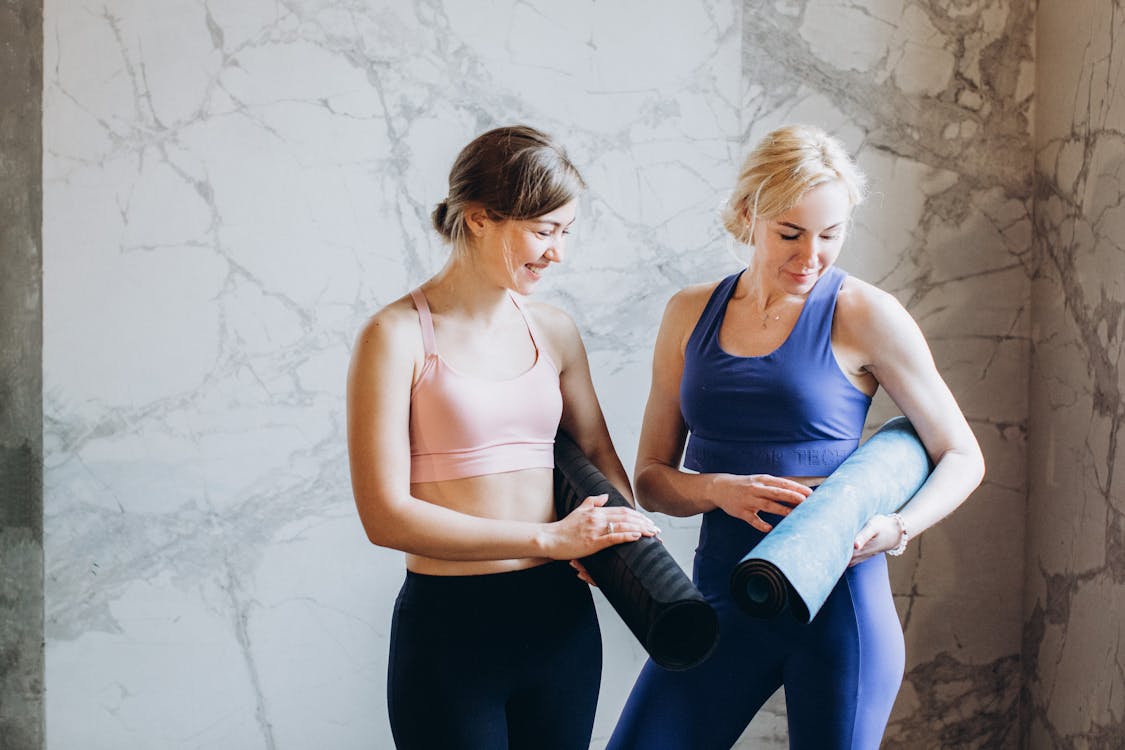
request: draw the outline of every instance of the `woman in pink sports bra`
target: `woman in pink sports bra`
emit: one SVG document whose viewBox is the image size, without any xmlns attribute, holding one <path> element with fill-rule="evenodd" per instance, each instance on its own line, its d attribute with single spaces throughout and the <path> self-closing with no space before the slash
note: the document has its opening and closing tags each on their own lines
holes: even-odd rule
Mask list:
<svg viewBox="0 0 1125 750">
<path fill-rule="evenodd" d="M 407 574 L 392 617 L 387 705 L 397 748 L 584 750 L 589 746 L 600 680 L 601 640 L 589 590 L 565 562 L 658 531 L 651 521 L 631 508 L 604 508 L 605 496 L 591 497 L 565 519 L 556 520 L 553 508 L 553 438 L 561 426 L 626 497 L 632 498 L 627 476 L 615 452 L 593 388 L 585 352 L 574 322 L 562 311 L 547 305 L 522 303 L 553 264 L 561 262 L 583 181 L 561 147 L 540 131 L 518 125 L 485 132 L 462 150 L 450 172 L 449 195 L 433 210 L 433 226 L 453 246 L 449 260 L 437 275 L 376 313 L 359 333 L 348 378 L 348 439 L 353 488 L 361 521 L 372 543 L 405 551 Z"/>
</svg>

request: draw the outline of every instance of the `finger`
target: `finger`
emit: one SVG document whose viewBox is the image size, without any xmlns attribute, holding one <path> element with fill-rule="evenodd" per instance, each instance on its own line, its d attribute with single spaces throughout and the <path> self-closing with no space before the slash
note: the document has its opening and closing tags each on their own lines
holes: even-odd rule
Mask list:
<svg viewBox="0 0 1125 750">
<path fill-rule="evenodd" d="M 795 493 L 804 498 L 808 496 L 812 493 L 813 489 L 802 483 L 787 478 L 770 475 L 760 475 L 762 483 L 780 489 Z"/>
<path fill-rule="evenodd" d="M 853 543 L 854 549 L 859 550 L 864 548 L 867 544 L 875 535 L 875 530 L 869 525 L 865 525 L 857 535 Z"/>
<path fill-rule="evenodd" d="M 598 586 L 582 564 L 577 560 L 571 560 L 569 564 L 572 568 L 576 570 L 579 578 L 588 584 L 594 586 Z"/>
<path fill-rule="evenodd" d="M 792 506 L 765 500 L 758 509 L 759 512 L 764 512 L 782 516 L 786 516 L 792 512 L 794 508 Z"/>
<path fill-rule="evenodd" d="M 608 494 L 600 494 L 602 495 L 588 496 L 580 506 L 589 507 L 603 507 L 608 500 Z"/>
<path fill-rule="evenodd" d="M 620 544 L 637 541 L 644 536 L 638 531 L 619 531 L 615 530 L 612 534 L 608 533 L 597 537 L 596 542 L 598 545 L 598 549 L 602 549 Z"/>
<path fill-rule="evenodd" d="M 772 497 L 779 502 L 785 503 L 792 506 L 796 506 L 805 500 L 809 493 L 804 493 L 788 488 L 772 488 Z M 802 487 L 804 485 L 797 485 Z"/>
<path fill-rule="evenodd" d="M 763 520 L 755 514 L 749 514 L 743 519 L 757 530 L 767 533 L 772 530 L 773 526 Z"/>
<path fill-rule="evenodd" d="M 651 519 L 638 511 L 627 508 L 613 508 L 607 510 L 605 515 L 607 519 L 622 527 L 635 528 L 642 531 L 653 530 L 659 533 L 659 529 Z"/>
<path fill-rule="evenodd" d="M 874 556 L 872 552 L 865 552 L 857 551 L 853 556 L 848 565 L 848 567 L 853 567 L 861 563 Z"/>
</svg>

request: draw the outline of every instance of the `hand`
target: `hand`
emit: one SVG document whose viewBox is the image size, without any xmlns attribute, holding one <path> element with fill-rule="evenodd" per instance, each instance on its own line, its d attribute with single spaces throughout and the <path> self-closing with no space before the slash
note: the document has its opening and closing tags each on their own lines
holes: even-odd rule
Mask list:
<svg viewBox="0 0 1125 750">
<path fill-rule="evenodd" d="M 774 527 L 757 516 L 760 511 L 782 516 L 788 515 L 792 509 L 812 493 L 812 489 L 805 485 L 785 478 L 765 474 L 745 475 L 715 474 L 716 506 L 731 516 L 743 520 L 761 532 L 768 532 Z"/>
<path fill-rule="evenodd" d="M 582 563 L 577 560 L 571 560 L 569 563 L 572 568 L 576 570 L 579 578 L 583 581 L 592 586 L 598 586 Z"/>
<path fill-rule="evenodd" d="M 867 522 L 856 537 L 853 543 L 853 555 L 848 567 L 850 567 L 878 554 L 896 548 L 901 540 L 902 527 L 896 520 L 886 515 L 876 515 Z"/>
<path fill-rule="evenodd" d="M 547 525 L 545 546 L 552 559 L 574 559 L 584 557 L 610 546 L 639 539 L 644 536 L 654 536 L 660 531 L 651 520 L 634 509 L 625 507 L 604 507 L 609 495 L 604 494 L 587 498 L 565 518 Z"/>
</svg>

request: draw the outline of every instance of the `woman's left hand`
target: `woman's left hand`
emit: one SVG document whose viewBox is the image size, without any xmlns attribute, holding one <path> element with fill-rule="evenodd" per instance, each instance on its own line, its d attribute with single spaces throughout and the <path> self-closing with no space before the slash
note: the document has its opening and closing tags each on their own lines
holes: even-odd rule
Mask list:
<svg viewBox="0 0 1125 750">
<path fill-rule="evenodd" d="M 894 518 L 886 515 L 876 515 L 870 519 L 857 535 L 853 544 L 853 555 L 848 567 L 853 566 L 877 554 L 894 549 L 900 544 L 902 528 Z"/>
</svg>

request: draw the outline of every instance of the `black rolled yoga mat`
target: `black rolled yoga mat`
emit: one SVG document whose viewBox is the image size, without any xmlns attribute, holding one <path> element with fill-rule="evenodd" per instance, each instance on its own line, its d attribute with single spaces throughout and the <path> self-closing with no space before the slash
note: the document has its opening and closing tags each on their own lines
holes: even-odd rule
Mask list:
<svg viewBox="0 0 1125 750">
<path fill-rule="evenodd" d="M 702 662 L 714 650 L 718 637 L 717 615 L 661 542 L 656 537 L 643 537 L 639 540 L 613 546 L 583 558 L 581 562 L 607 599 L 658 665 L 668 670 L 685 670 Z M 554 497 L 557 514 L 561 519 L 590 496 L 609 494 L 606 506 L 629 506 L 625 499 L 565 433 L 559 432 L 555 441 Z"/>
<path fill-rule="evenodd" d="M 928 454 L 909 421 L 902 417 L 890 419 L 850 456 L 809 496 L 748 552 L 731 574 L 731 594 L 745 613 L 762 618 L 777 617 L 787 606 L 799 622 L 811 622 L 844 572 L 851 557 L 854 538 L 872 516 L 892 513 L 905 505 L 926 480 L 933 469 Z"/>
</svg>

